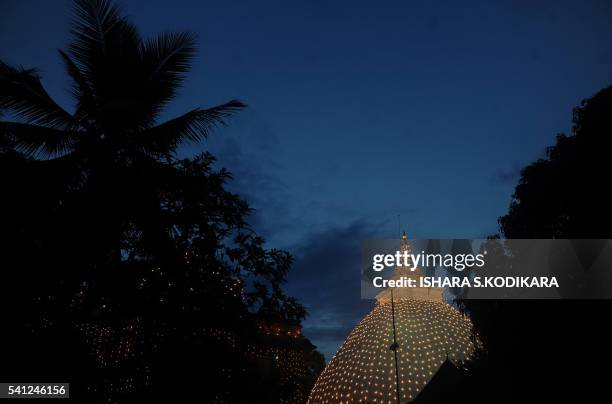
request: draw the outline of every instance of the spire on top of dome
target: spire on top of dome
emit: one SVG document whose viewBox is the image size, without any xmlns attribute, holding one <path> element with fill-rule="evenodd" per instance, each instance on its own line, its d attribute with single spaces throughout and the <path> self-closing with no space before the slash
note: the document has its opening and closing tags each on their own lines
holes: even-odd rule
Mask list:
<svg viewBox="0 0 612 404">
<path fill-rule="evenodd" d="M 403 231 L 400 244 L 400 252 L 408 251 L 408 254 L 411 254 L 411 247 L 407 236 L 405 231 Z"/>
</svg>

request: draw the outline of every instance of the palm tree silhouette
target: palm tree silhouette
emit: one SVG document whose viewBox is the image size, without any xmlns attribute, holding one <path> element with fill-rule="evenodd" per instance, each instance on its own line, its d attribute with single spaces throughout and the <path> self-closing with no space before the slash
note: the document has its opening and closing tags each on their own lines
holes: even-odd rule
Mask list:
<svg viewBox="0 0 612 404">
<path fill-rule="evenodd" d="M 135 26 L 122 17 L 117 6 L 108 0 L 76 0 L 71 31 L 72 39 L 67 51 L 59 51 L 72 84 L 71 94 L 76 103 L 75 111 L 70 113 L 57 104 L 45 90 L 36 70 L 14 67 L 0 61 L 0 109 L 11 114 L 15 121 L 0 121 L 0 144 L 11 146 L 27 156 L 48 159 L 70 156 L 77 157 L 80 162 L 94 154 L 114 163 L 128 164 L 139 156 L 159 158 L 173 154 L 177 146 L 185 141 L 199 141 L 206 137 L 213 126 L 225 123 L 224 119 L 245 106 L 236 99 L 208 109 L 197 108 L 163 123 L 158 122 L 159 115 L 167 104 L 175 99 L 178 90 L 191 67 L 195 51 L 195 36 L 190 32 L 168 33 L 146 40 L 141 38 Z"/>
<path fill-rule="evenodd" d="M 71 80 L 75 109 L 70 114 L 48 95 L 36 70 L 14 67 L 0 60 L 0 162 L 3 190 L 12 197 L 0 200 L 3 228 L 0 234 L 0 245 L 7 246 L 12 253 L 2 255 L 2 267 L 11 268 L 0 297 L 26 313 L 27 323 L 20 320 L 17 313 L 10 319 L 14 330 L 9 341 L 25 341 L 24 346 L 47 346 L 37 364 L 56 363 L 48 371 L 54 375 L 66 372 L 83 386 L 96 386 L 121 379 L 125 371 L 144 379 L 142 368 L 154 362 L 149 345 L 139 342 L 141 349 L 115 366 L 93 366 L 88 356 L 98 348 L 84 336 L 84 330 L 111 330 L 122 338 L 149 342 L 163 334 L 167 345 L 185 335 L 173 330 L 201 326 L 193 317 L 179 317 L 193 293 L 206 297 L 208 290 L 195 280 L 195 272 L 205 278 L 208 272 L 192 270 L 184 255 L 191 245 L 192 228 L 208 234 L 196 239 L 214 251 L 219 248 L 215 231 L 243 223 L 240 219 L 248 209 L 246 203 L 223 189 L 226 172 L 212 173 L 212 155 L 181 161 L 174 156 L 178 145 L 187 141 L 199 141 L 245 105 L 235 100 L 210 108 L 198 108 L 162 123 L 159 115 L 174 98 L 192 64 L 196 49 L 194 34 L 184 32 L 163 34 L 151 39 L 142 39 L 136 28 L 121 15 L 118 7 L 108 0 L 76 0 L 69 49 L 59 52 Z M 58 351 L 67 353 L 63 364 L 42 359 Z M 112 355 L 97 354 L 98 361 L 105 363 L 119 350 L 111 340 Z M 137 339 L 126 331 L 144 322 Z M 15 356 L 7 362 L 20 366 L 21 361 Z M 208 254 L 204 264 L 217 263 Z M 168 307 L 163 321 L 160 307 Z M 180 326 L 167 326 L 171 319 Z M 137 286 L 147 280 L 147 289 Z M 114 398 L 116 391 L 104 393 Z M 81 363 L 89 363 L 87 372 Z"/>
</svg>

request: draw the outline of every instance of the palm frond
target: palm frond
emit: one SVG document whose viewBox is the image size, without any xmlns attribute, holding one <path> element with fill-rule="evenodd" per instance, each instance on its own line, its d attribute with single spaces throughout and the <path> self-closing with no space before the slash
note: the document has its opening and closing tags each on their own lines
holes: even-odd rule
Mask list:
<svg viewBox="0 0 612 404">
<path fill-rule="evenodd" d="M 155 109 L 159 110 L 164 104 L 173 99 L 186 74 L 191 68 L 193 59 L 196 53 L 195 34 L 188 32 L 163 34 L 142 43 L 140 50 L 144 69 L 148 76 L 145 85 L 145 90 Z"/>
<path fill-rule="evenodd" d="M 157 152 L 172 151 L 176 146 L 185 141 L 197 142 L 202 140 L 207 137 L 212 129 L 219 125 L 225 125 L 226 119 L 233 115 L 238 111 L 246 107 L 241 101 L 233 100 L 226 103 L 207 109 L 196 109 L 145 131 L 141 134 L 142 138 L 142 143 L 150 152 Z"/>
<path fill-rule="evenodd" d="M 62 130 L 54 128 L 23 123 L 13 122 L 0 122 L 0 138 L 3 143 L 26 155 L 34 157 L 51 158 L 61 156 L 72 151 L 76 139 L 77 133 L 69 130 Z"/>
<path fill-rule="evenodd" d="M 68 53 L 84 78 L 101 98 L 100 102 L 104 102 L 104 98 L 112 100 L 118 91 L 135 79 L 139 79 L 138 74 L 142 75 L 139 63 L 139 50 L 142 41 L 136 27 L 121 16 L 119 8 L 109 0 L 76 0 L 71 32 L 72 38 Z"/>
<path fill-rule="evenodd" d="M 168 78 L 177 79 L 182 79 L 186 73 L 190 70 L 192 61 L 195 55 L 196 49 L 195 42 L 196 38 L 194 33 L 188 32 L 180 32 L 178 33 L 165 33 L 153 39 L 143 42 L 141 50 L 144 59 L 150 63 L 152 68 L 150 73 L 149 80 L 155 80 Z"/>
<path fill-rule="evenodd" d="M 72 92 L 73 97 L 77 103 L 77 107 L 75 113 L 75 117 L 77 120 L 86 119 L 95 109 L 95 102 L 93 90 L 87 79 L 83 73 L 70 57 L 70 56 L 60 49 L 59 52 L 64 62 L 68 74 L 73 81 Z"/>
<path fill-rule="evenodd" d="M 79 117 L 86 113 L 95 120 L 99 128 L 106 132 L 116 132 L 122 129 L 128 130 L 139 126 L 144 127 L 150 124 L 151 118 L 150 107 L 145 102 L 142 83 L 146 78 L 146 73 L 142 68 L 142 63 L 139 51 L 142 41 L 137 29 L 120 14 L 119 8 L 110 1 L 104 0 L 76 0 L 72 30 L 72 38 L 68 53 L 72 62 L 80 73 L 80 81 L 88 84 L 93 98 L 78 90 L 81 97 L 78 102 L 83 108 L 79 110 Z"/>
<path fill-rule="evenodd" d="M 91 67 L 96 55 L 103 51 L 106 46 L 106 37 L 122 20 L 118 6 L 107 0 L 75 0 L 74 7 L 71 33 L 74 38 L 70 46 L 70 52 L 82 69 L 87 69 Z"/>
<path fill-rule="evenodd" d="M 66 128 L 70 126 L 74 123 L 73 117 L 53 100 L 46 91 L 42 85 L 39 75 L 32 69 L 28 70 L 11 66 L 0 61 L 0 110 L 6 110 L 18 118 L 28 123 L 56 128 Z"/>
</svg>

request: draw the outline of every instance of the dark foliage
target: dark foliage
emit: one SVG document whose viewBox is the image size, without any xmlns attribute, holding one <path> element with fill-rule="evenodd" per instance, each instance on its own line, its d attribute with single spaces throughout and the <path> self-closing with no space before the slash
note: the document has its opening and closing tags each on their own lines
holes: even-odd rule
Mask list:
<svg viewBox="0 0 612 404">
<path fill-rule="evenodd" d="M 540 159 L 523 169 L 508 213 L 498 220 L 503 235 L 508 238 L 610 238 L 612 226 L 612 215 L 610 211 L 612 204 L 612 194 L 606 191 L 606 179 L 610 172 L 609 163 L 609 152 L 612 145 L 612 87 L 607 87 L 574 109 L 573 118 L 573 135 L 558 135 L 556 144 L 548 148 L 544 159 Z"/>
<path fill-rule="evenodd" d="M 458 390 L 448 391 L 448 398 L 458 402 L 504 403 L 525 402 L 596 402 L 607 394 L 607 379 L 612 356 L 608 348 L 612 337 L 612 332 L 606 324 L 612 306 L 608 300 L 571 300 L 531 301 L 527 300 L 485 301 L 465 300 L 460 302 L 473 320 L 485 347 L 479 359 L 469 364 L 469 377 Z M 572 135 L 559 135 L 555 145 L 547 149 L 546 157 L 535 162 L 523 169 L 508 213 L 499 219 L 502 235 L 508 238 L 558 238 L 587 239 L 612 237 L 611 194 L 608 189 L 610 147 L 612 142 L 612 87 L 608 87 L 587 100 L 574 110 L 574 126 Z M 588 255 L 595 253 L 587 249 L 581 253 Z"/>
<path fill-rule="evenodd" d="M 201 400 L 250 401 L 259 372 L 252 354 L 260 320 L 300 321 L 306 314 L 303 307 L 280 289 L 293 260 L 287 252 L 264 248 L 264 242 L 245 222 L 251 210 L 245 201 L 224 189 L 230 173 L 213 168 L 214 158 L 206 153 L 191 159 L 179 160 L 175 155 L 176 147 L 187 141 L 199 141 L 245 105 L 235 100 L 210 108 L 198 108 L 163 123 L 158 122 L 160 111 L 175 98 L 195 55 L 195 40 L 191 33 L 168 33 L 146 41 L 112 2 L 103 0 L 76 0 L 69 50 L 59 52 L 71 81 L 76 110 L 71 114 L 54 102 L 44 90 L 37 72 L 0 63 L 0 109 L 9 120 L 0 121 L 0 168 L 3 192 L 0 204 L 1 242 L 3 345 L 10 348 L 2 360 L 1 379 L 72 381 L 72 395 L 82 402 L 112 401 L 121 402 L 197 395 Z"/>
</svg>

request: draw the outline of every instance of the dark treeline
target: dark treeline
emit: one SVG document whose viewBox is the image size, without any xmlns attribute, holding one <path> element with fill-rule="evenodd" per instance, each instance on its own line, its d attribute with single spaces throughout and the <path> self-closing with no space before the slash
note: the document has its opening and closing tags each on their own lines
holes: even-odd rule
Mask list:
<svg viewBox="0 0 612 404">
<path fill-rule="evenodd" d="M 454 388 L 437 389 L 432 402 L 463 402 L 492 403 L 541 402 L 600 402 L 607 395 L 612 354 L 609 349 L 612 333 L 608 324 L 612 305 L 609 300 L 464 300 L 458 302 L 472 319 L 484 347 L 477 359 L 467 365 L 469 371 L 458 379 Z M 546 157 L 539 159 L 522 170 L 507 214 L 499 218 L 501 236 L 507 238 L 558 238 L 579 239 L 612 238 L 612 195 L 609 190 L 609 159 L 612 142 L 612 87 L 608 87 L 581 103 L 573 112 L 573 133 L 557 135 L 556 144 L 546 149 Z M 585 244 L 576 241 L 577 248 L 576 252 L 583 263 L 593 262 L 599 253 L 595 243 Z"/>
<path fill-rule="evenodd" d="M 65 111 L 46 94 L 37 71 L 0 63 L 0 160 L 1 190 L 0 213 L 2 349 L 0 376 L 1 381 L 71 381 L 71 395 L 79 402 L 185 401 L 180 399 L 195 395 L 202 402 L 249 402 L 260 396 L 271 402 L 284 398 L 302 402 L 322 365 L 322 357 L 300 333 L 300 322 L 307 313 L 297 301 L 283 293 L 282 286 L 293 259 L 284 251 L 268 249 L 246 221 L 251 210 L 245 200 L 225 189 L 230 173 L 214 168 L 214 157 L 206 153 L 187 159 L 177 159 L 176 150 L 181 143 L 203 141 L 211 131 L 245 106 L 236 100 L 210 108 L 193 110 L 161 124 L 158 115 L 173 101 L 195 55 L 194 36 L 186 32 L 172 33 L 145 40 L 112 2 L 101 0 L 76 0 L 69 48 L 58 53 L 72 82 L 74 112 Z"/>
</svg>

